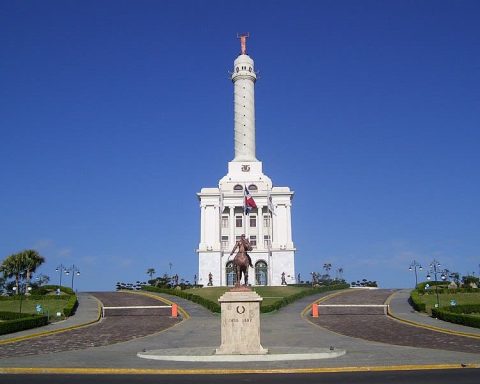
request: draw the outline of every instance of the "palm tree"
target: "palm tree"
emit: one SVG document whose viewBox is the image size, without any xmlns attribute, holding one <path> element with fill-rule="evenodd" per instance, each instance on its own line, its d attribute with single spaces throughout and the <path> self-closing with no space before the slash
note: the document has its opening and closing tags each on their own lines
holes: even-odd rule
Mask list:
<svg viewBox="0 0 480 384">
<path fill-rule="evenodd" d="M 30 284 L 31 274 L 35 272 L 38 267 L 45 262 L 45 258 L 40 255 L 36 250 L 29 249 L 20 253 L 25 269 L 26 284 L 25 291 L 28 294 L 28 288 Z"/>
<path fill-rule="evenodd" d="M 16 294 L 19 294 L 19 284 L 21 276 L 25 270 L 24 259 L 21 255 L 21 253 L 16 253 L 18 254 L 13 254 L 7 257 L 2 263 L 0 267 L 5 277 L 10 278 L 15 277 Z"/>
<path fill-rule="evenodd" d="M 329 272 L 332 267 L 332 264 L 330 263 L 325 263 L 323 266 L 323 268 L 326 272 L 326 277 L 329 278 Z"/>
<path fill-rule="evenodd" d="M 343 278 L 343 274 L 344 270 L 343 267 L 341 267 L 337 269 L 338 280 L 342 280 Z"/>
<path fill-rule="evenodd" d="M 153 275 L 157 273 L 156 272 L 154 268 L 149 268 L 149 270 L 148 268 L 146 272 L 149 276 L 150 274 L 150 279 L 153 279 Z"/>
</svg>

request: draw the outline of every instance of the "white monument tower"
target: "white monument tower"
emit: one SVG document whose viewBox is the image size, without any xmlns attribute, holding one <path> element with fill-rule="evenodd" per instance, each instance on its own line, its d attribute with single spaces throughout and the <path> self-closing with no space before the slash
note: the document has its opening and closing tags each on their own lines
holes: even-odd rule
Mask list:
<svg viewBox="0 0 480 384">
<path fill-rule="evenodd" d="M 204 286 L 225 286 L 234 284 L 233 259 L 230 253 L 236 242 L 242 234 L 246 235 L 253 247 L 250 253 L 253 266 L 249 271 L 249 283 L 253 285 L 282 285 L 296 282 L 294 263 L 295 248 L 292 240 L 291 221 L 291 203 L 294 192 L 287 187 L 273 187 L 270 178 L 262 172 L 262 163 L 256 159 L 255 136 L 255 114 L 254 89 L 256 78 L 253 59 L 246 52 L 246 40 L 248 35 L 244 34 L 239 36 L 241 44 L 241 52 L 234 62 L 232 81 L 234 85 L 234 139 L 235 157 L 228 165 L 228 173 L 219 182 L 219 188 L 203 188 L 197 195 L 200 201 L 201 217 L 200 242 L 197 250 L 199 257 L 199 268 L 198 283 Z M 254 204 L 250 204 L 250 211 L 246 213 L 246 196 L 253 198 Z"/>
</svg>

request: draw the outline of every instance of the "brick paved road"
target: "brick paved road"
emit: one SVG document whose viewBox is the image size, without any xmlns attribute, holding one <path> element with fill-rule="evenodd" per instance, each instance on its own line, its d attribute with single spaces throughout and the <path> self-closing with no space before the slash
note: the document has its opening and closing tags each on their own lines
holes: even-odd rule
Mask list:
<svg viewBox="0 0 480 384">
<path fill-rule="evenodd" d="M 480 339 L 469 338 L 437 332 L 404 324 L 386 316 L 383 309 L 379 308 L 330 308 L 319 306 L 319 318 L 308 318 L 313 322 L 329 330 L 345 335 L 363 339 L 397 345 L 439 349 L 464 352 L 480 353 Z M 392 294 L 393 290 L 380 289 L 378 290 L 357 290 L 342 294 L 320 304 L 383 304 L 388 297 Z"/>
<path fill-rule="evenodd" d="M 99 322 L 87 327 L 48 336 L 41 337 L 9 344 L 0 345 L 0 358 L 5 357 L 33 355 L 40 354 L 73 350 L 107 345 L 126 341 L 155 333 L 170 327 L 181 320 L 169 318 L 170 310 L 165 309 L 162 316 L 139 315 L 135 316 L 107 316 Z M 161 305 L 160 301 L 145 296 L 116 292 L 100 292 L 91 294 L 96 297 L 106 306 Z"/>
</svg>

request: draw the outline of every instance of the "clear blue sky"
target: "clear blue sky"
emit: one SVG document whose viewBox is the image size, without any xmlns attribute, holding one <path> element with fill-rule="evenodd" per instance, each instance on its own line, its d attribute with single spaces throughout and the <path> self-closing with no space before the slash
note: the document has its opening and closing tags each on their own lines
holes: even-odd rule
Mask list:
<svg viewBox="0 0 480 384">
<path fill-rule="evenodd" d="M 425 266 L 436 257 L 446 268 L 463 274 L 480 271 L 480 1 L 471 1 L 144 1 L 47 1 L 1 1 L 0 7 L 0 257 L 28 248 L 35 248 L 48 260 L 40 271 L 58 282 L 55 266 L 77 264 L 82 272 L 75 285 L 80 290 L 113 290 L 116 281 L 145 280 L 147 268 L 154 267 L 159 274 L 171 271 L 191 281 L 199 266 L 195 252 L 199 239 L 200 212 L 196 194 L 203 187 L 216 187 L 233 155 L 233 89 L 228 73 L 239 50 L 236 32 L 250 32 L 248 50 L 261 74 L 256 86 L 257 156 L 276 186 L 290 186 L 295 192 L 293 204 L 293 238 L 297 247 L 296 268 L 304 280 L 326 262 L 344 268 L 346 280 L 371 279 L 386 287 L 412 286 L 415 277 L 407 268 L 414 258 Z"/>
</svg>

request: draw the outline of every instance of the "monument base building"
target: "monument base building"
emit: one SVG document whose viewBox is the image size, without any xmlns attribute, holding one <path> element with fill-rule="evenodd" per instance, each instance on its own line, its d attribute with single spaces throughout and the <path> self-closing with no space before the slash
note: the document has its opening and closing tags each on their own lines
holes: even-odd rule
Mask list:
<svg viewBox="0 0 480 384">
<path fill-rule="evenodd" d="M 204 286 L 233 286 L 235 277 L 233 266 L 234 255 L 229 254 L 242 234 L 245 234 L 253 248 L 249 253 L 253 267 L 249 267 L 249 284 L 260 286 L 277 286 L 296 283 L 296 279 L 294 262 L 295 248 L 292 240 L 291 219 L 291 204 L 294 192 L 287 187 L 273 187 L 271 179 L 263 173 L 262 162 L 256 159 L 255 150 L 254 85 L 256 78 L 252 60 L 246 53 L 246 36 L 241 36 L 242 50 L 235 62 L 232 80 L 234 84 L 235 140 L 235 157 L 228 165 L 228 173 L 219 182 L 218 188 L 203 188 L 197 195 L 200 202 L 201 216 L 200 242 L 197 250 L 199 261 L 198 283 Z M 254 199 L 255 205 L 246 215 L 246 195 Z"/>
</svg>

